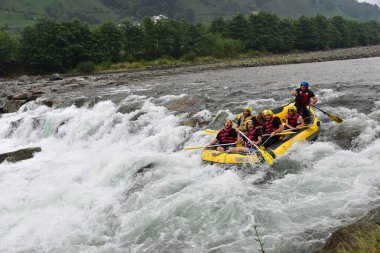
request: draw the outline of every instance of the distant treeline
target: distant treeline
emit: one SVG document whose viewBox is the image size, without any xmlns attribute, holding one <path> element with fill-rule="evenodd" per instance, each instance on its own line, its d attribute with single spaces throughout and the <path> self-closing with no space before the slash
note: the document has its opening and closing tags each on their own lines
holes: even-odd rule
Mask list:
<svg viewBox="0 0 380 253">
<path fill-rule="evenodd" d="M 192 61 L 198 57 L 207 56 L 218 58 L 235 57 L 242 53 L 257 52 L 283 53 L 295 50 L 310 51 L 380 44 L 380 24 L 374 21 L 362 22 L 344 19 L 338 15 L 328 19 L 322 15 L 311 17 L 303 16 L 295 20 L 287 19 L 282 19 L 273 14 L 261 13 L 247 16 L 239 14 L 227 19 L 217 17 L 208 25 L 182 20 L 162 19 L 155 22 L 146 17 L 140 24 L 125 21 L 120 24 L 109 22 L 94 27 L 77 20 L 66 22 L 57 22 L 47 19 L 39 19 L 31 26 L 24 28 L 20 38 L 13 38 L 7 33 L 0 31 L 0 71 L 4 73 L 7 62 L 20 62 L 31 73 L 67 72 L 79 68 L 83 71 L 90 71 L 95 64 L 154 60 L 155 59 L 179 59 L 183 61 Z"/>
</svg>

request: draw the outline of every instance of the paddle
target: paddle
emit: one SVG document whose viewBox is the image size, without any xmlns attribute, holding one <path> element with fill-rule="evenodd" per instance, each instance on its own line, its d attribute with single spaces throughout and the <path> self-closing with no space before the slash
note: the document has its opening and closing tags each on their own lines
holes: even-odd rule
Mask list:
<svg viewBox="0 0 380 253">
<path fill-rule="evenodd" d="M 288 135 L 293 134 L 298 132 L 291 131 L 287 131 L 285 132 L 276 133 L 275 135 Z M 271 134 L 263 134 L 263 136 L 268 136 Z"/>
<path fill-rule="evenodd" d="M 337 116 L 333 114 L 328 113 L 322 110 L 314 105 L 309 104 L 313 107 L 317 109 L 329 117 L 329 119 L 338 123 L 342 123 L 343 121 L 343 119 L 342 119 Z"/>
<path fill-rule="evenodd" d="M 205 146 L 189 147 L 185 147 L 184 150 L 189 150 L 202 149 L 210 147 L 221 146 L 228 145 L 232 145 L 235 143 L 229 143 L 225 144 L 221 144 L 213 145 Z"/>
<path fill-rule="evenodd" d="M 201 131 L 207 134 L 217 134 L 218 132 L 219 131 L 208 129 L 203 130 Z"/>
<path fill-rule="evenodd" d="M 246 136 L 239 130 L 240 134 L 247 139 L 250 143 L 252 145 L 260 152 L 262 156 L 269 165 L 272 165 L 273 163 L 273 158 L 270 154 L 263 150 L 262 150 Z"/>
<path fill-rule="evenodd" d="M 216 134 L 219 132 L 214 130 L 208 129 L 203 130 L 201 131 L 207 134 Z M 293 132 L 287 131 L 285 132 L 278 133 L 275 135 L 286 135 L 295 133 L 297 132 Z"/>
</svg>

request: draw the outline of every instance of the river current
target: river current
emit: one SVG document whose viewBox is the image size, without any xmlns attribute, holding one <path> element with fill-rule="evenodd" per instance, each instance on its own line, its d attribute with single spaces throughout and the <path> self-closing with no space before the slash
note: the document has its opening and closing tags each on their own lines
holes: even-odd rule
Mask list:
<svg viewBox="0 0 380 253">
<path fill-rule="evenodd" d="M 0 252 L 219 252 L 261 252 L 254 225 L 266 252 L 310 252 L 321 246 L 331 232 L 340 226 L 348 224 L 380 204 L 380 57 L 354 60 L 222 70 L 155 78 L 147 81 L 131 83 L 108 89 L 92 91 L 100 96 L 113 96 L 119 99 L 102 99 L 95 104 L 48 107 L 32 102 L 25 104 L 17 113 L 3 114 L 0 118 L 0 153 L 27 147 L 41 147 L 42 151 L 35 154 L 33 158 L 15 163 L 5 162 L 0 165 Z M 217 165 L 201 164 L 201 150 L 185 151 L 183 147 L 206 145 L 214 137 L 200 131 L 206 128 L 219 129 L 225 118 L 241 112 L 243 107 L 251 105 L 256 112 L 291 102 L 290 92 L 302 81 L 308 81 L 319 100 L 317 106 L 344 119 L 343 125 L 333 122 L 325 115 L 317 111 L 322 123 L 319 139 L 312 143 L 298 143 L 271 167 L 264 164 L 254 167 L 232 168 L 227 170 Z M 193 128 L 182 123 L 194 120 L 199 123 Z"/>
</svg>

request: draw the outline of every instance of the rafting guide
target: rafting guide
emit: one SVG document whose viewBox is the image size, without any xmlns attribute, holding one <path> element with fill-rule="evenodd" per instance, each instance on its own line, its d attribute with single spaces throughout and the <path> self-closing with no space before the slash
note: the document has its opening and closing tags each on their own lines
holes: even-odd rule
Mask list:
<svg viewBox="0 0 380 253">
<path fill-rule="evenodd" d="M 317 103 L 318 100 L 313 91 L 309 90 L 309 83 L 304 81 L 300 83 L 300 87 L 295 90 L 291 92 L 291 95 L 295 96 L 295 106 L 296 106 L 299 113 L 305 118 L 309 116 L 309 111 L 307 107 L 308 105 L 313 106 Z"/>
</svg>

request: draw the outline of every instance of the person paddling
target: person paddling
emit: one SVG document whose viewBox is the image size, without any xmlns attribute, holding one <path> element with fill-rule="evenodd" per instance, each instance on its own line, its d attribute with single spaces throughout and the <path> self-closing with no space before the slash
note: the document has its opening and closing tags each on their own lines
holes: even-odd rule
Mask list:
<svg viewBox="0 0 380 253">
<path fill-rule="evenodd" d="M 238 136 L 238 142 L 241 143 L 243 142 L 245 147 L 234 147 L 230 148 L 230 152 L 249 152 L 253 150 L 256 150 L 256 147 L 254 147 L 254 143 L 256 145 L 260 145 L 262 142 L 262 136 L 261 129 L 257 128 L 257 124 L 253 121 L 252 120 L 248 120 L 246 124 L 246 127 L 247 131 L 243 134 L 251 141 L 249 141 L 245 138 L 240 136 L 240 133 Z"/>
<path fill-rule="evenodd" d="M 304 121 L 302 116 L 298 113 L 297 114 L 297 109 L 295 105 L 291 104 L 288 108 L 288 112 L 286 116 L 285 129 L 289 129 L 294 130 L 296 129 L 304 126 Z"/>
<path fill-rule="evenodd" d="M 264 121 L 262 126 L 264 135 L 263 134 L 263 139 L 264 143 L 263 144 L 265 148 L 269 147 L 269 146 L 278 141 L 279 141 L 280 137 L 278 134 L 276 137 L 276 134 L 281 132 L 285 129 L 279 117 L 273 115 L 275 114 L 270 110 L 264 110 L 262 113 L 264 117 L 265 121 Z"/>
<path fill-rule="evenodd" d="M 216 150 L 222 152 L 229 150 L 231 147 L 235 147 L 237 142 L 238 135 L 237 131 L 233 128 L 233 123 L 231 119 L 226 119 L 224 124 L 224 128 L 220 129 L 215 139 L 213 139 L 208 146 L 215 145 L 217 142 L 220 146 L 217 147 Z"/>
<path fill-rule="evenodd" d="M 309 88 L 309 83 L 304 81 L 305 82 L 301 82 L 300 86 L 301 87 L 297 89 L 292 91 L 291 94 L 292 95 L 296 97 L 295 100 L 295 105 L 297 108 L 298 112 L 302 115 L 304 119 L 310 115 L 309 111 L 307 108 L 308 105 L 314 105 L 317 103 L 318 99 L 315 95 Z"/>
</svg>

